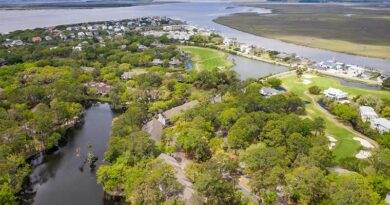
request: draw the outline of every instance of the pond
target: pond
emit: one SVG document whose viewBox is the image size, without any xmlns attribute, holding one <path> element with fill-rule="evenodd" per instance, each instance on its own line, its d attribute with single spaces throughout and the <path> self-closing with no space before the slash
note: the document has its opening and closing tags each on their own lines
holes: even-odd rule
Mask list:
<svg viewBox="0 0 390 205">
<path fill-rule="evenodd" d="M 373 90 L 380 90 L 382 89 L 381 86 L 371 85 L 366 84 L 354 81 L 349 81 L 342 78 L 340 78 L 332 76 L 328 76 L 328 77 L 336 80 L 340 82 L 340 84 L 346 86 L 359 88 Z"/>
<path fill-rule="evenodd" d="M 79 129 L 71 130 L 67 135 L 67 142 L 65 146 L 59 148 L 59 150 L 52 154 L 40 156 L 34 160 L 35 164 L 32 172 L 29 177 L 30 183 L 30 187 L 25 191 L 36 194 L 31 197 L 33 201 L 25 202 L 39 205 L 45 205 L 94 204 L 92 205 L 106 204 L 103 199 L 103 190 L 101 185 L 97 184 L 95 172 L 97 168 L 93 170 L 86 164 L 83 166 L 88 150 L 87 145 L 91 144 L 93 153 L 98 157 L 97 166 L 103 164 L 103 156 L 107 146 L 107 142 L 110 135 L 111 126 L 114 115 L 108 103 L 97 103 L 85 111 L 85 124 Z"/>
<path fill-rule="evenodd" d="M 227 58 L 235 63 L 235 65 L 231 67 L 231 69 L 239 74 L 239 79 L 244 80 L 250 78 L 255 78 L 264 77 L 273 74 L 275 74 L 283 72 L 288 71 L 288 67 L 272 64 L 252 59 L 246 58 L 241 56 L 229 54 Z"/>
</svg>

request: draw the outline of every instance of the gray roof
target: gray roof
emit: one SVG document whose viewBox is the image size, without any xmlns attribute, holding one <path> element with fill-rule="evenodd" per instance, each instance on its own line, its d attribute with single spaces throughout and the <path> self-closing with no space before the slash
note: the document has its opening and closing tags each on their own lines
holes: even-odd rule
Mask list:
<svg viewBox="0 0 390 205">
<path fill-rule="evenodd" d="M 195 101 L 191 101 L 179 106 L 173 108 L 164 112 L 163 111 L 163 116 L 168 119 L 170 119 L 175 116 L 179 114 L 182 111 L 188 110 L 188 109 L 192 108 L 198 104 L 200 102 L 197 100 L 193 100 Z"/>
<path fill-rule="evenodd" d="M 182 197 L 186 203 L 187 204 L 193 204 L 191 199 L 193 198 L 194 191 L 192 182 L 186 177 L 183 170 L 184 166 L 183 166 L 174 158 L 168 155 L 163 153 L 158 156 L 158 158 L 163 160 L 166 163 L 170 165 L 174 168 L 175 172 L 175 176 L 177 180 L 180 184 L 184 186 L 184 189 L 181 195 L 182 195 Z"/>
<path fill-rule="evenodd" d="M 160 141 L 163 135 L 163 124 L 159 121 L 157 119 L 153 119 L 143 126 L 143 130 L 148 133 L 150 134 L 152 140 L 156 142 Z"/>
</svg>

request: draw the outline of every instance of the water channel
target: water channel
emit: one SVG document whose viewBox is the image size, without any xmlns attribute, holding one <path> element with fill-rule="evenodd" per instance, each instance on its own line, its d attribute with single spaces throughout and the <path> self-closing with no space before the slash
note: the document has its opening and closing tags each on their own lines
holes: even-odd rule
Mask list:
<svg viewBox="0 0 390 205">
<path fill-rule="evenodd" d="M 109 104 L 105 103 L 97 103 L 85 111 L 85 122 L 81 128 L 72 130 L 67 134 L 67 142 L 65 146 L 59 148 L 59 150 L 52 154 L 39 156 L 33 162 L 35 167 L 29 177 L 31 184 L 27 192 L 35 193 L 32 204 L 39 205 L 69 205 L 73 204 L 94 205 L 105 204 L 103 198 L 103 190 L 101 185 L 97 184 L 95 172 L 98 166 L 103 163 L 103 155 L 106 149 L 111 129 L 112 119 L 115 115 L 110 108 Z M 86 164 L 83 166 L 88 150 L 88 144 L 92 145 L 91 151 L 98 156 L 97 166 L 94 171 Z"/>
</svg>

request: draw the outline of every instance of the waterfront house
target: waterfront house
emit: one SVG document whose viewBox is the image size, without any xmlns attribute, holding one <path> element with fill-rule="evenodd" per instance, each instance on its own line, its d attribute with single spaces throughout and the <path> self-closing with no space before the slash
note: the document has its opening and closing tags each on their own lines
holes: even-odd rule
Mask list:
<svg viewBox="0 0 390 205">
<path fill-rule="evenodd" d="M 375 129 L 381 133 L 390 132 L 390 121 L 385 118 L 376 118 L 371 120 L 371 128 L 374 129 Z"/>
<path fill-rule="evenodd" d="M 368 106 L 360 106 L 359 110 L 362 121 L 365 122 L 369 121 L 369 122 L 373 119 L 379 118 L 377 114 L 373 108 Z"/>
<path fill-rule="evenodd" d="M 223 44 L 226 46 L 236 46 L 238 43 L 236 38 L 227 38 L 225 37 L 223 41 Z"/>
<path fill-rule="evenodd" d="M 252 49 L 251 47 L 245 44 L 241 44 L 240 47 L 240 52 L 247 54 L 249 54 Z"/>
<path fill-rule="evenodd" d="M 324 91 L 324 95 L 328 98 L 334 100 L 340 101 L 343 100 L 347 100 L 348 94 L 348 93 L 341 91 L 341 90 L 330 87 L 331 88 L 329 88 L 325 90 Z"/>
<path fill-rule="evenodd" d="M 260 94 L 265 97 L 269 97 L 279 94 L 284 93 L 281 91 L 277 90 L 273 88 L 268 87 L 264 87 L 260 89 Z"/>
</svg>

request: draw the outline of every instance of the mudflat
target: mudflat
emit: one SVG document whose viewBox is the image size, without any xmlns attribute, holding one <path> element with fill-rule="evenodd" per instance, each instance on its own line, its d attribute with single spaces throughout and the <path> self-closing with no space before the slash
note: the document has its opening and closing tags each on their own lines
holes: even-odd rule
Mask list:
<svg viewBox="0 0 390 205">
<path fill-rule="evenodd" d="M 246 32 L 265 37 L 277 39 L 291 43 L 317 48 L 364 56 L 390 59 L 390 5 L 362 4 L 349 4 L 347 5 L 337 4 L 250 4 L 246 6 L 258 7 L 272 9 L 272 14 L 265 14 L 243 13 L 217 18 L 215 22 Z"/>
</svg>

